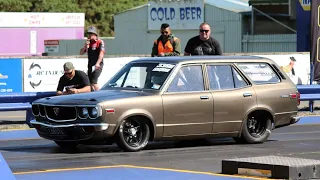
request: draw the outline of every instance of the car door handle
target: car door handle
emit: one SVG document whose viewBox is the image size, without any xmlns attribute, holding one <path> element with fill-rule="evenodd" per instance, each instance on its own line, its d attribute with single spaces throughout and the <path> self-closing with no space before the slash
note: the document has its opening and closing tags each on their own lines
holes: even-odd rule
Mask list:
<svg viewBox="0 0 320 180">
<path fill-rule="evenodd" d="M 244 93 L 243 96 L 246 97 L 252 97 L 252 94 L 250 93 Z"/>
<path fill-rule="evenodd" d="M 200 96 L 200 99 L 203 99 L 201 100 L 205 99 L 209 99 L 209 97 L 207 96 Z"/>
</svg>

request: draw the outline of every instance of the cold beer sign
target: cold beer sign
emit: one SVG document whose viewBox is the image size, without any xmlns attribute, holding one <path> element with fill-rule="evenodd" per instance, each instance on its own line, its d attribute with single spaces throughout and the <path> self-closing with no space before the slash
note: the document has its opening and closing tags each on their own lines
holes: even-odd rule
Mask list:
<svg viewBox="0 0 320 180">
<path fill-rule="evenodd" d="M 159 30 L 162 23 L 166 23 L 170 24 L 171 29 L 198 29 L 200 24 L 204 21 L 204 0 L 170 0 L 172 1 L 166 0 L 152 0 L 154 1 L 149 1 L 148 6 L 148 30 Z"/>
</svg>

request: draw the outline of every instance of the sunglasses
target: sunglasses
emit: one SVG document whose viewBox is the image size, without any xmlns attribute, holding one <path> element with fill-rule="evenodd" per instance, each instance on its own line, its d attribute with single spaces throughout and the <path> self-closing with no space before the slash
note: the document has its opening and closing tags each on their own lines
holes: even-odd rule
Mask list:
<svg viewBox="0 0 320 180">
<path fill-rule="evenodd" d="M 200 29 L 200 32 L 203 33 L 203 32 L 208 33 L 209 31 L 210 30 L 206 30 Z"/>
<path fill-rule="evenodd" d="M 162 31 L 161 33 L 162 35 L 167 34 L 168 34 L 170 33 L 166 31 Z"/>
<path fill-rule="evenodd" d="M 71 75 L 73 71 L 69 72 L 64 72 L 64 75 Z"/>
</svg>

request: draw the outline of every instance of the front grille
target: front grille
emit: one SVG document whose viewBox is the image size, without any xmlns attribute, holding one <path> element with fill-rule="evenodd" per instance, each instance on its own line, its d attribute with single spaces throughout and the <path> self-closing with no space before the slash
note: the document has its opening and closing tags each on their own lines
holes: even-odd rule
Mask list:
<svg viewBox="0 0 320 180">
<path fill-rule="evenodd" d="M 46 111 L 48 118 L 52 119 L 53 120 L 75 120 L 77 118 L 77 114 L 76 109 L 75 107 L 70 107 L 52 106 L 45 106 Z"/>
</svg>

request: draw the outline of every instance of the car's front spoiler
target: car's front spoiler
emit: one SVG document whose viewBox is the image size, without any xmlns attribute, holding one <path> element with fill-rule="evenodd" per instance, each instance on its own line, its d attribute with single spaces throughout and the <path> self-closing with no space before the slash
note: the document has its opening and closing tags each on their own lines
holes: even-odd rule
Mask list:
<svg viewBox="0 0 320 180">
<path fill-rule="evenodd" d="M 38 125 L 47 127 L 52 128 L 62 128 L 79 127 L 92 127 L 96 130 L 94 131 L 103 131 L 108 129 L 109 125 L 110 124 L 104 123 L 96 123 L 84 124 L 79 123 L 75 124 L 48 124 L 36 121 L 37 120 L 31 120 L 30 122 L 34 127 L 34 125 Z"/>
</svg>

